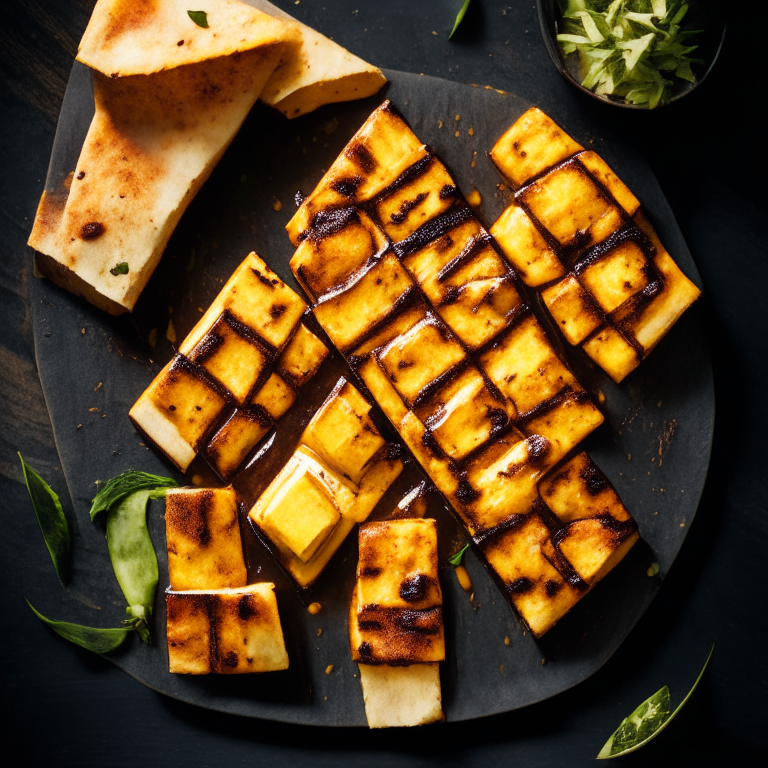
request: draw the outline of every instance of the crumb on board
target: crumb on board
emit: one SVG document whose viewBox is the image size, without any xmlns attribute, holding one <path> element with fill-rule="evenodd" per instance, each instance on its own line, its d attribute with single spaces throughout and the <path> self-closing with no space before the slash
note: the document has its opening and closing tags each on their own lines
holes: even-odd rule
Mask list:
<svg viewBox="0 0 768 768">
<path fill-rule="evenodd" d="M 307 608 L 308 612 L 312 615 L 318 614 L 322 609 L 322 605 L 318 602 L 313 602 Z"/>
<path fill-rule="evenodd" d="M 332 672 L 334 668 L 334 664 L 330 664 L 326 667 L 325 671 L 325 675 L 330 675 Z"/>
</svg>

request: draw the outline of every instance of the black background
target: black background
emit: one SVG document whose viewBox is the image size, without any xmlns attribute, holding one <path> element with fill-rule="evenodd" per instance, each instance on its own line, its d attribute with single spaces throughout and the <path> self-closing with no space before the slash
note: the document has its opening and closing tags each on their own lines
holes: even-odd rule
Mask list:
<svg viewBox="0 0 768 768">
<path fill-rule="evenodd" d="M 540 705 L 484 720 L 398 732 L 296 727 L 220 715 L 171 700 L 137 683 L 108 662 L 51 637 L 23 603 L 25 585 L 0 551 L 0 615 L 3 753 L 11 759 L 16 747 L 27 764 L 66 765 L 352 765 L 379 766 L 466 765 L 577 766 L 589 764 L 623 716 L 666 682 L 677 702 L 693 682 L 713 640 L 717 643 L 711 666 L 694 698 L 667 731 L 642 751 L 623 759 L 625 765 L 749 764 L 766 749 L 766 610 L 764 565 L 766 534 L 765 302 L 766 275 L 764 122 L 765 68 L 757 3 L 734 4 L 725 50 L 712 76 L 691 96 L 656 113 L 629 112 L 598 104 L 566 84 L 553 69 L 542 44 L 532 0 L 475 0 L 454 40 L 446 39 L 462 0 L 299 0 L 279 0 L 280 7 L 377 65 L 511 90 L 556 116 L 575 109 L 642 147 L 664 190 L 704 279 L 703 308 L 716 375 L 717 421 L 709 479 L 692 529 L 655 602 L 614 657 L 587 682 Z M 94 3 L 84 0 L 4 0 L 0 36 L 1 99 L 0 248 L 0 548 L 43 547 L 14 452 L 19 449 L 69 504 L 35 367 L 28 297 L 32 252 L 25 246 L 44 179 L 60 103 L 76 47 Z M 59 589 L 52 568 L 49 588 Z"/>
</svg>

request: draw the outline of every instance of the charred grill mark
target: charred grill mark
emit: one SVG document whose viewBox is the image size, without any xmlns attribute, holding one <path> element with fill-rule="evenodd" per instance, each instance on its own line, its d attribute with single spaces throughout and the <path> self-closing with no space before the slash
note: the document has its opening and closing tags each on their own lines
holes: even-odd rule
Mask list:
<svg viewBox="0 0 768 768">
<path fill-rule="evenodd" d="M 403 581 L 400 586 L 399 590 L 399 594 L 402 599 L 410 602 L 414 602 L 423 599 L 426 593 L 430 583 L 430 578 L 424 574 L 417 574 L 412 577 Z"/>
<path fill-rule="evenodd" d="M 301 190 L 297 190 L 294 195 L 294 202 L 297 209 L 300 208 L 306 198 L 306 196 Z"/>
<path fill-rule="evenodd" d="M 477 490 L 473 488 L 466 476 L 462 476 L 459 480 L 455 495 L 461 504 L 465 505 L 469 504 L 480 496 L 480 494 Z"/>
<path fill-rule="evenodd" d="M 547 580 L 545 584 L 545 590 L 548 597 L 552 598 L 559 592 L 563 585 L 553 580 Z"/>
<path fill-rule="evenodd" d="M 330 187 L 341 195 L 348 198 L 354 197 L 363 181 L 362 177 L 356 175 L 348 177 L 342 178 L 332 183 Z"/>
<path fill-rule="evenodd" d="M 606 489 L 610 487 L 607 479 L 594 463 L 590 460 L 588 464 L 583 468 L 579 474 L 589 493 L 594 496 Z"/>
<path fill-rule="evenodd" d="M 315 242 L 319 242 L 325 238 L 341 231 L 351 223 L 360 223 L 359 215 L 354 207 L 348 207 L 324 211 L 319 211 L 312 218 L 309 228 L 299 235 L 299 240 L 309 239 Z"/>
<path fill-rule="evenodd" d="M 254 267 L 250 267 L 252 272 L 261 283 L 271 289 L 275 288 L 274 287 L 273 281 L 264 275 L 262 273 L 260 270 Z"/>
<path fill-rule="evenodd" d="M 192 362 L 201 364 L 208 360 L 214 353 L 224 342 L 224 338 L 215 333 L 212 328 L 190 353 L 189 358 Z"/>
<path fill-rule="evenodd" d="M 409 236 L 403 240 L 393 244 L 392 248 L 396 255 L 401 259 L 448 233 L 457 226 L 474 216 L 471 210 L 464 203 L 460 203 L 441 215 L 425 223 Z"/>
<path fill-rule="evenodd" d="M 534 585 L 532 581 L 525 577 L 519 577 L 506 585 L 509 592 L 514 595 L 517 594 L 522 594 L 531 590 Z"/>
<path fill-rule="evenodd" d="M 446 184 L 441 189 L 439 193 L 439 197 L 441 200 L 445 200 L 459 197 L 458 196 L 458 189 L 456 185 L 452 185 Z"/>
<path fill-rule="evenodd" d="M 583 402 L 591 400 L 584 390 L 574 391 L 570 385 L 565 385 L 558 393 L 551 397 L 538 403 L 528 411 L 522 414 L 518 414 L 517 424 L 522 427 L 528 422 L 543 415 L 557 407 L 569 399 L 573 399 L 579 402 Z"/>
<path fill-rule="evenodd" d="M 89 222 L 81 226 L 79 231 L 79 235 L 81 239 L 88 241 L 96 239 L 102 235 L 105 231 L 105 225 L 99 222 Z"/>
<path fill-rule="evenodd" d="M 415 398 L 411 404 L 411 408 L 416 408 L 430 398 L 433 393 L 452 380 L 467 367 L 469 360 L 465 357 L 442 374 L 426 384 Z"/>
<path fill-rule="evenodd" d="M 530 517 L 530 512 L 523 514 L 516 514 L 512 515 L 500 523 L 487 529 L 476 531 L 472 538 L 474 543 L 482 549 L 484 549 L 494 539 L 520 525 Z"/>
<path fill-rule="evenodd" d="M 472 258 L 480 246 L 490 243 L 491 239 L 490 235 L 485 232 L 470 239 L 460 253 L 445 265 L 441 269 L 438 273 L 436 282 L 441 283 L 446 280 Z"/>
<path fill-rule="evenodd" d="M 344 154 L 351 160 L 360 167 L 365 174 L 371 174 L 377 166 L 377 162 L 372 154 L 365 145 L 359 142 L 355 142 L 349 146 L 344 150 Z"/>
<path fill-rule="evenodd" d="M 414 180 L 425 172 L 430 165 L 436 158 L 429 148 L 427 154 L 405 170 L 391 183 L 386 187 L 374 198 L 373 204 L 374 206 Z"/>
<path fill-rule="evenodd" d="M 390 219 L 393 224 L 400 225 L 405 221 L 410 212 L 424 201 L 430 194 L 426 192 L 421 192 L 413 199 L 404 201 L 397 212 L 391 214 Z"/>
<path fill-rule="evenodd" d="M 222 398 L 229 401 L 236 400 L 230 392 L 201 366 L 196 364 L 182 354 L 177 352 L 168 371 L 168 376 L 171 381 L 175 381 L 177 376 L 182 372 L 188 375 L 198 378 Z"/>
</svg>

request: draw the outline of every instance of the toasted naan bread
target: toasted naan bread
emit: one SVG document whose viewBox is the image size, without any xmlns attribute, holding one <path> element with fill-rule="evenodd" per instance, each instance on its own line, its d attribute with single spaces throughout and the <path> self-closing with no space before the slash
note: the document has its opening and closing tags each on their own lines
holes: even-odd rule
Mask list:
<svg viewBox="0 0 768 768">
<path fill-rule="evenodd" d="M 99 0 L 77 57 L 91 67 L 96 110 L 69 187 L 44 191 L 29 242 L 38 252 L 38 268 L 55 282 L 114 315 L 132 309 L 157 264 L 178 220 L 237 132 L 289 44 L 297 45 L 300 36 L 294 27 L 235 0 L 205 0 L 210 28 L 199 28 L 188 16 L 185 2 L 145 0 Z M 112 269 L 125 262 L 127 273 Z"/>
</svg>

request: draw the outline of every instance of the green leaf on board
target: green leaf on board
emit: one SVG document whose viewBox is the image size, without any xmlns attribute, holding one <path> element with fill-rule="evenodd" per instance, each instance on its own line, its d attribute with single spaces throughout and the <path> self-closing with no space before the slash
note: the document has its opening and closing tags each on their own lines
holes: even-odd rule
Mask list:
<svg viewBox="0 0 768 768">
<path fill-rule="evenodd" d="M 469 548 L 470 544 L 466 544 L 463 548 L 450 557 L 449 556 L 448 562 L 455 567 L 456 567 L 462 564 L 463 558 L 465 553 Z"/>
<path fill-rule="evenodd" d="M 670 690 L 665 686 L 644 702 L 628 717 L 624 719 L 618 728 L 605 744 L 598 755 L 597 759 L 609 759 L 636 751 L 658 735 L 672 720 L 687 702 L 697 687 L 710 661 L 714 648 L 714 643 L 703 667 L 693 686 L 677 708 L 670 715 Z"/>
<path fill-rule="evenodd" d="M 449 37 L 451 39 L 463 20 L 466 13 L 470 4 L 471 0 L 464 0 L 464 2 L 456 17 L 454 25 Z"/>
<path fill-rule="evenodd" d="M 135 470 L 128 470 L 103 484 L 93 500 L 90 515 L 92 520 L 101 512 L 108 511 L 117 505 L 130 495 L 138 491 L 152 489 L 159 489 L 178 486 L 177 482 L 171 478 L 163 477 Z M 151 498 L 156 498 L 165 494 L 158 490 L 158 495 Z"/>
<path fill-rule="evenodd" d="M 38 474 L 27 464 L 19 452 L 24 479 L 47 547 L 62 585 L 68 572 L 71 541 L 69 527 L 58 496 Z"/>
<path fill-rule="evenodd" d="M 113 651 L 120 647 L 133 629 L 127 627 L 113 628 L 93 628 L 67 622 L 52 620 L 39 613 L 27 599 L 27 604 L 39 619 L 63 638 L 88 650 L 96 653 L 103 654 Z"/>
<path fill-rule="evenodd" d="M 207 13 L 204 11 L 194 11 L 188 10 L 187 13 L 190 18 L 194 23 L 200 27 L 204 28 L 208 28 L 209 26 L 207 17 Z"/>
</svg>

